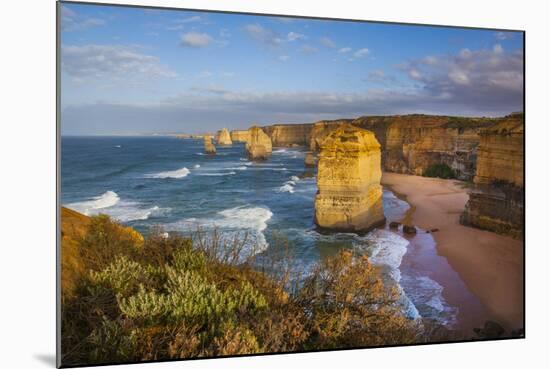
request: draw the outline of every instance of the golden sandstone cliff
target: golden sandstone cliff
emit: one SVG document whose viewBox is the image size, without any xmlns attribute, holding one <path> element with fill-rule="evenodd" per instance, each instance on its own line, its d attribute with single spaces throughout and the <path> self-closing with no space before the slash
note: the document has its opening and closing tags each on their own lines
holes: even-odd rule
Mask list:
<svg viewBox="0 0 550 369">
<path fill-rule="evenodd" d="M 204 149 L 205 153 L 210 154 L 214 154 L 216 153 L 216 149 L 213 143 L 212 142 L 212 137 L 207 135 L 205 135 L 204 138 Z"/>
<path fill-rule="evenodd" d="M 228 132 L 227 128 L 222 128 L 219 132 L 218 130 L 216 141 L 218 145 L 232 145 L 232 140 L 229 131 Z"/>
<path fill-rule="evenodd" d="M 476 160 L 477 150 L 480 140 L 480 130 L 492 126 L 506 119 L 518 120 L 515 116 L 502 118 L 469 118 L 413 114 L 411 115 L 379 116 L 365 116 L 354 119 L 325 120 L 314 123 L 290 125 L 286 124 L 277 124 L 262 128 L 271 138 L 274 146 L 290 146 L 294 145 L 309 146 L 310 150 L 317 151 L 324 138 L 342 124 L 349 124 L 372 131 L 381 145 L 383 170 L 408 174 L 423 175 L 428 168 L 435 164 L 446 164 L 455 172 L 458 179 L 471 181 L 476 173 Z"/>
<path fill-rule="evenodd" d="M 234 142 L 247 142 L 248 140 L 249 134 L 248 130 L 233 130 L 230 132 L 231 140 Z"/>
<path fill-rule="evenodd" d="M 272 151 L 272 143 L 270 138 L 261 128 L 257 126 L 252 126 L 248 131 L 248 140 L 246 144 L 246 148 L 248 156 L 251 160 L 265 160 L 271 155 Z"/>
<path fill-rule="evenodd" d="M 385 220 L 382 203 L 381 170 L 381 158 L 380 145 L 372 132 L 358 128 L 348 124 L 343 124 L 333 131 L 323 140 L 320 147 L 317 182 L 318 186 L 318 192 L 315 199 L 315 223 L 323 228 L 346 231 L 366 231 L 375 226 L 382 224 Z"/>
<path fill-rule="evenodd" d="M 507 235 L 520 239 L 523 237 L 524 203 L 524 130 L 523 115 L 516 114 L 508 117 L 497 124 L 480 132 L 481 140 L 477 152 L 477 168 L 474 180 L 475 188 L 470 191 L 470 197 L 464 212 L 461 217 L 461 223 Z"/>
<path fill-rule="evenodd" d="M 311 135 L 312 125 L 310 124 L 275 124 L 269 126 L 263 127 L 264 132 L 266 132 L 271 139 L 273 146 L 305 146 L 309 145 Z"/>
</svg>

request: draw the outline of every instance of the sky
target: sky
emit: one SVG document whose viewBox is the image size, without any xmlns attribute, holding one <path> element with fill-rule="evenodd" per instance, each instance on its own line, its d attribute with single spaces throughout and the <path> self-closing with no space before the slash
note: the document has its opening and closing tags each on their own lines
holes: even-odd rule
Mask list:
<svg viewBox="0 0 550 369">
<path fill-rule="evenodd" d="M 254 124 L 309 123 L 324 119 L 353 118 L 365 115 L 385 115 L 418 113 L 463 116 L 502 116 L 523 109 L 523 34 L 519 32 L 296 18 L 63 3 L 61 7 L 61 131 L 63 135 L 91 135 L 211 132 L 222 128 L 245 129 Z"/>
</svg>

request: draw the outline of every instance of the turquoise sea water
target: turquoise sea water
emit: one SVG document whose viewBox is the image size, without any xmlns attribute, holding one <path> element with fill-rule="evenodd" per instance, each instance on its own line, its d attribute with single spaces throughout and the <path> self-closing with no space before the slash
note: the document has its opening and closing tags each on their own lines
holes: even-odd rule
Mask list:
<svg viewBox="0 0 550 369">
<path fill-rule="evenodd" d="M 146 234 L 152 227 L 161 226 L 165 231 L 187 233 L 196 231 L 199 226 L 202 230 L 219 229 L 228 236 L 247 234 L 247 246 L 260 254 L 267 251 L 282 236 L 288 240 L 298 269 L 305 273 L 322 257 L 333 254 L 343 247 L 368 254 L 372 262 L 380 266 L 386 279 L 401 288 L 403 308 L 411 318 L 420 316 L 432 318 L 450 326 L 456 323 L 458 308 L 448 305 L 443 296 L 443 287 L 430 277 L 430 272 L 412 262 L 401 264 L 410 244 L 401 234 L 387 229 L 378 229 L 362 236 L 344 233 L 322 234 L 317 232 L 313 223 L 313 202 L 316 191 L 315 171 L 304 169 L 305 150 L 297 148 L 274 148 L 272 156 L 267 162 L 254 163 L 247 160 L 243 144 L 217 148 L 217 156 L 203 155 L 203 140 L 179 139 L 172 137 L 63 137 L 61 143 L 61 196 L 63 205 L 88 215 L 105 213 Z M 390 190 L 384 189 L 384 210 L 388 221 L 400 219 L 408 207 L 407 203 L 399 199 Z M 437 263 L 443 263 L 433 250 L 429 250 Z"/>
</svg>

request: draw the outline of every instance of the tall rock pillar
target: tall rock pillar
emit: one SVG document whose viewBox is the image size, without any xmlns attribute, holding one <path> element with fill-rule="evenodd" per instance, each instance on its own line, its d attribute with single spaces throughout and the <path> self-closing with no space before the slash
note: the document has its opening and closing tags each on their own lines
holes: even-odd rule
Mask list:
<svg viewBox="0 0 550 369">
<path fill-rule="evenodd" d="M 272 143 L 270 138 L 261 128 L 257 126 L 252 126 L 248 131 L 248 140 L 246 144 L 246 148 L 248 155 L 249 159 L 254 160 L 265 160 L 271 155 L 272 151 Z"/>
<path fill-rule="evenodd" d="M 232 145 L 232 140 L 229 131 L 226 129 L 228 128 L 223 128 L 219 131 L 218 132 L 216 141 L 218 145 L 222 145 L 227 146 Z"/>
<path fill-rule="evenodd" d="M 344 231 L 366 231 L 385 222 L 382 200 L 381 174 L 381 158 L 380 145 L 376 139 L 374 133 L 348 124 L 343 124 L 331 133 L 321 142 L 318 165 L 318 192 L 315 199 L 315 223 L 322 228 Z"/>
</svg>

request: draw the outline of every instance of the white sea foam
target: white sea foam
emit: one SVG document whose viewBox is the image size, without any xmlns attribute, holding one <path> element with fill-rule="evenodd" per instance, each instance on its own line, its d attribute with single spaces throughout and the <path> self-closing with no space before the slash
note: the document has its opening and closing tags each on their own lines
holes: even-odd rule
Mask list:
<svg viewBox="0 0 550 369">
<path fill-rule="evenodd" d="M 71 203 L 66 206 L 74 210 L 82 213 L 86 215 L 90 215 L 90 211 L 92 211 L 106 208 L 111 207 L 118 203 L 120 200 L 119 196 L 113 191 L 107 191 L 99 196 L 94 197 L 89 200 L 81 202 Z"/>
<path fill-rule="evenodd" d="M 186 177 L 190 172 L 186 167 L 184 167 L 179 169 L 171 171 L 166 171 L 153 174 L 149 174 L 145 176 L 148 178 L 156 178 L 160 179 L 173 178 L 177 179 Z"/>
<path fill-rule="evenodd" d="M 285 192 L 294 193 L 294 187 L 292 185 L 288 184 L 285 184 L 279 188 L 278 191 L 279 192 Z"/>
<path fill-rule="evenodd" d="M 297 176 L 292 176 L 291 175 L 290 180 L 296 182 L 300 181 L 300 178 Z"/>
<path fill-rule="evenodd" d="M 106 214 L 121 222 L 127 222 L 137 220 L 145 220 L 154 215 L 162 215 L 167 209 L 162 209 L 157 206 L 146 208 L 141 207 L 139 203 L 130 201 L 121 200 L 117 193 L 113 191 L 107 191 L 103 194 L 85 201 L 67 204 L 66 206 L 85 215 L 96 215 L 101 213 Z"/>
<path fill-rule="evenodd" d="M 401 264 L 403 256 L 405 255 L 409 242 L 401 236 L 389 231 L 379 229 L 375 229 L 374 231 L 368 233 L 363 239 L 371 245 L 369 259 L 374 265 L 385 266 L 389 268 L 389 275 L 397 282 L 399 282 L 401 278 L 401 274 L 399 268 Z"/>
<path fill-rule="evenodd" d="M 213 173 L 200 173 L 196 175 L 203 176 L 221 176 L 234 175 L 237 173 L 234 171 L 229 171 L 231 172 Z"/>
<path fill-rule="evenodd" d="M 223 230 L 222 237 L 228 242 L 232 242 L 236 237 L 240 240 L 244 240 L 246 248 L 245 252 L 262 252 L 269 246 L 263 232 L 267 227 L 267 222 L 273 215 L 269 208 L 263 207 L 253 207 L 241 206 L 217 212 L 215 216 L 204 218 L 189 218 L 173 223 L 166 225 L 166 229 L 181 232 L 194 232 L 199 228 L 207 230 L 217 228 Z"/>
<path fill-rule="evenodd" d="M 123 146 L 119 145 L 115 145 L 114 147 L 116 148 L 120 148 Z"/>
<path fill-rule="evenodd" d="M 199 168 L 202 167 L 198 164 L 195 164 L 194 167 L 195 168 Z"/>
</svg>

